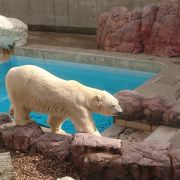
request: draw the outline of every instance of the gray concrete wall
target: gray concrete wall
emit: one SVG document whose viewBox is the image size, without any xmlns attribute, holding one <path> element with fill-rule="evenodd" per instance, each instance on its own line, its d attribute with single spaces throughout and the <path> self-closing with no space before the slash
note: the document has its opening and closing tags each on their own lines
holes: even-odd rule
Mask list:
<svg viewBox="0 0 180 180">
<path fill-rule="evenodd" d="M 98 16 L 103 12 L 113 7 L 118 6 L 125 6 L 131 9 L 138 6 L 144 6 L 145 4 L 157 2 L 162 0 L 0 0 L 0 14 L 2 15 L 19 18 L 26 23 L 32 25 L 60 26 L 69 27 L 95 28 L 97 27 Z"/>
</svg>

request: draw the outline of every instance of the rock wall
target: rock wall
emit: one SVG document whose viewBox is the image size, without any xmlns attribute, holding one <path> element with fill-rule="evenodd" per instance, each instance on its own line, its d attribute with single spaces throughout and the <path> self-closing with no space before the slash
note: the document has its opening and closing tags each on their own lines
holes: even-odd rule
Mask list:
<svg viewBox="0 0 180 180">
<path fill-rule="evenodd" d="M 18 126 L 10 127 L 0 124 L 0 141 L 10 148 L 16 150 L 25 152 L 30 151 L 35 151 L 40 153 L 49 158 L 58 159 L 60 164 L 62 160 L 72 162 L 76 168 L 80 170 L 88 179 L 103 180 L 151 180 L 153 179 L 176 180 L 180 179 L 180 150 L 175 151 L 171 150 L 171 144 L 166 142 L 151 142 L 147 141 L 135 143 L 126 150 L 121 143 L 121 140 L 113 139 L 80 133 L 73 135 L 65 136 L 67 135 L 59 135 L 52 133 L 44 133 L 40 127 L 35 124 L 30 124 L 23 127 L 16 127 Z"/>
<path fill-rule="evenodd" d="M 137 8 L 131 11 L 124 7 L 120 7 L 114 8 L 109 11 L 103 13 L 99 18 L 99 23 L 97 33 L 97 43 L 99 48 L 104 50 L 122 52 L 139 53 L 143 52 L 159 56 L 166 56 L 171 57 L 180 56 L 180 4 L 179 0 L 164 0 L 161 4 L 157 3 L 148 5 L 143 8 Z"/>
</svg>

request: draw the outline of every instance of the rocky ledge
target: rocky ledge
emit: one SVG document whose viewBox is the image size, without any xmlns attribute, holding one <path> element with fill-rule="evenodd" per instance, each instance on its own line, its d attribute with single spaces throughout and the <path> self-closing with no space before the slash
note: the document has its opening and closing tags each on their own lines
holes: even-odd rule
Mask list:
<svg viewBox="0 0 180 180">
<path fill-rule="evenodd" d="M 100 15 L 99 19 L 99 23 L 97 33 L 97 39 L 98 47 L 105 50 L 112 51 L 123 52 L 138 53 L 143 52 L 159 56 L 164 56 L 171 57 L 180 56 L 180 5 L 179 0 L 164 0 L 161 4 L 157 3 L 148 5 L 143 8 L 137 8 L 130 11 L 124 7 L 117 7 L 110 10 Z"/>
<path fill-rule="evenodd" d="M 137 179 L 141 180 L 162 179 L 168 180 L 173 179 L 180 179 L 180 150 L 172 151 L 170 143 L 162 142 L 147 142 L 134 143 L 129 149 L 125 149 L 121 143 L 121 140 L 107 138 L 86 134 L 78 133 L 74 135 L 59 135 L 47 132 L 43 132 L 39 126 L 34 123 L 33 124 L 29 124 L 23 127 L 14 126 L 5 128 L 2 123 L 0 130 L 0 139 L 5 145 L 11 149 L 25 152 L 27 151 L 38 152 L 49 158 L 58 159 L 60 164 L 62 160 L 72 162 L 77 169 L 84 173 L 87 179 L 120 180 L 128 180 Z"/>
<path fill-rule="evenodd" d="M 126 91 L 121 91 L 116 94 L 115 95 L 115 96 L 118 100 L 123 110 L 123 112 L 119 114 L 119 117 L 116 117 L 124 120 L 133 121 L 141 121 L 145 123 L 147 123 L 151 125 L 165 125 L 180 128 L 180 107 L 173 103 L 171 103 L 169 99 L 163 96 L 159 95 L 154 96 L 150 97 L 145 97 L 139 94 L 134 91 L 128 91 L 124 90 Z"/>
</svg>

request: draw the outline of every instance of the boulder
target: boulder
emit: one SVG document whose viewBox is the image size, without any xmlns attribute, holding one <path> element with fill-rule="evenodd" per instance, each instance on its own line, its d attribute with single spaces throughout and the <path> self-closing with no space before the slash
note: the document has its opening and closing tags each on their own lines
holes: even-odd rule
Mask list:
<svg viewBox="0 0 180 180">
<path fill-rule="evenodd" d="M 140 120 L 144 118 L 144 112 L 143 114 L 144 108 L 142 104 L 142 103 L 144 99 L 145 98 L 141 95 L 140 95 L 134 91 L 124 90 L 126 91 L 121 91 L 115 94 L 114 96 L 118 99 L 119 103 L 123 110 L 123 112 L 119 114 L 120 118 L 124 119 L 125 120 Z"/>
<path fill-rule="evenodd" d="M 1 132 L 2 134 L 2 138 L 5 145 L 6 146 L 11 149 L 15 150 L 19 150 L 25 152 L 31 149 L 31 147 L 34 142 L 37 138 L 43 134 L 43 132 L 39 126 L 34 123 L 33 123 L 22 126 L 16 126 L 5 129 Z"/>
<path fill-rule="evenodd" d="M 161 124 L 170 126 L 179 127 L 180 127 L 180 106 L 174 106 L 174 107 L 170 109 L 164 113 L 163 118 L 161 122 Z"/>
<path fill-rule="evenodd" d="M 160 6 L 151 6 L 151 11 L 148 11 L 150 15 L 148 20 L 147 18 L 143 19 L 143 15 L 148 14 L 147 12 L 147 8 L 144 8 L 142 19 L 142 26 L 145 27 L 144 24 L 149 23 L 150 23 L 151 27 L 152 28 L 147 28 L 151 31 L 149 31 L 149 35 L 146 35 L 142 33 L 144 38 L 146 36 L 143 43 L 144 43 L 144 52 L 147 53 L 153 54 L 159 56 L 170 56 L 168 57 L 180 56 L 180 12 L 180 5 L 179 0 L 167 0 L 161 2 Z M 152 23 L 151 19 L 154 19 L 154 22 Z"/>
<path fill-rule="evenodd" d="M 21 46 L 27 43 L 28 30 L 28 26 L 21 21 L 15 18 L 11 18 L 0 15 L 0 47 L 2 48 L 9 49 L 15 42 L 15 46 Z"/>
<path fill-rule="evenodd" d="M 97 32 L 97 37 L 98 47 L 105 50 L 115 51 L 128 52 L 137 53 L 142 52 L 143 48 L 141 38 L 141 9 L 138 8 L 131 11 L 128 11 L 125 7 L 121 7 L 119 8 L 114 8 L 107 12 L 102 14 L 99 19 L 99 26 Z"/>
<path fill-rule="evenodd" d="M 106 164 L 107 169 L 106 173 L 103 173 L 103 178 L 101 179 L 108 179 L 108 177 L 116 177 L 116 179 L 130 180 L 133 179 L 144 180 L 159 179 L 163 179 L 167 180 L 171 179 L 172 174 L 171 169 L 171 162 L 169 157 L 170 149 L 170 143 L 154 142 L 143 142 L 139 143 L 134 143 L 130 148 L 123 152 L 122 156 Z"/>
<path fill-rule="evenodd" d="M 70 151 L 71 143 L 73 138 L 72 135 L 59 135 L 51 132 L 47 132 L 42 135 L 35 140 L 33 145 L 33 149 L 40 153 L 46 157 L 52 158 L 60 160 L 66 160 L 70 158 Z"/>
<path fill-rule="evenodd" d="M 163 114 L 170 109 L 173 105 L 174 104 L 171 104 L 169 100 L 165 97 L 160 95 L 156 95 L 156 96 L 149 97 L 144 99 L 143 103 L 145 119 L 147 120 L 149 124 L 156 125 L 162 124 L 161 123 L 161 122 L 163 118 Z"/>
<path fill-rule="evenodd" d="M 122 153 L 121 144 L 121 140 L 108 138 L 94 135 L 82 133 L 77 133 L 75 135 L 71 145 L 71 149 L 72 159 L 74 163 L 74 164 L 78 169 L 82 170 L 83 166 L 84 168 L 84 163 L 86 163 L 87 159 L 90 154 L 96 153 L 98 154 L 99 152 L 99 157 L 97 154 L 96 159 L 109 159 L 109 157 L 113 157 L 121 154 Z"/>
<path fill-rule="evenodd" d="M 86 156 L 85 156 L 83 164 L 75 164 L 78 169 L 81 169 L 87 177 L 91 177 L 91 179 L 95 179 L 112 180 L 117 179 L 122 180 L 120 179 L 127 180 L 136 179 L 141 180 L 162 179 L 169 180 L 173 176 L 170 157 L 170 147 L 171 147 L 170 143 L 164 142 L 141 142 L 139 143 L 135 143 L 128 149 L 123 149 L 122 154 L 113 154 L 109 152 L 98 152 L 96 151 L 92 152 L 86 151 Z"/>
</svg>

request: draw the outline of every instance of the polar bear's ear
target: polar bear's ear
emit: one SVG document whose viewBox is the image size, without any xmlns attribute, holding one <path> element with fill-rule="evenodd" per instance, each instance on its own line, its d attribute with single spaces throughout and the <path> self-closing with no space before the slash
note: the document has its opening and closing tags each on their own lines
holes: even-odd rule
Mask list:
<svg viewBox="0 0 180 180">
<path fill-rule="evenodd" d="M 101 95 L 97 95 L 94 97 L 97 102 L 102 102 L 103 98 Z"/>
</svg>

